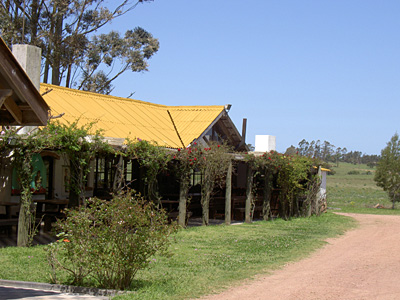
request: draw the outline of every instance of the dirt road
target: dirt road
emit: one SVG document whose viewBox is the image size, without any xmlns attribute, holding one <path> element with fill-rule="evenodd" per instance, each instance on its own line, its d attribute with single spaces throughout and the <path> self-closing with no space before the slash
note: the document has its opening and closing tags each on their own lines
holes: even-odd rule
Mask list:
<svg viewBox="0 0 400 300">
<path fill-rule="evenodd" d="M 331 299 L 350 299 L 354 300 L 368 299 L 391 300 L 400 299 L 400 216 L 391 216 L 344 214 L 355 218 L 360 223 L 359 227 L 336 239 L 329 239 L 327 245 L 307 258 L 298 262 L 290 264 L 268 276 L 261 276 L 247 284 L 229 289 L 223 293 L 202 298 L 204 300 L 265 299 L 272 300 L 276 299 L 283 300 L 289 299 L 304 300 L 316 299 L 320 300 Z"/>
</svg>

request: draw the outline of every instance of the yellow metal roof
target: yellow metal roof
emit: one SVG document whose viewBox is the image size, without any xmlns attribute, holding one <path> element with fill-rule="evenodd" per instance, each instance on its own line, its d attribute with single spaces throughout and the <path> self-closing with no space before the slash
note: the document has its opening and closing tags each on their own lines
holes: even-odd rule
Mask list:
<svg viewBox="0 0 400 300">
<path fill-rule="evenodd" d="M 173 124 L 171 116 L 185 146 L 189 145 L 193 140 L 199 137 L 224 110 L 224 106 L 167 106 L 136 100 L 93 93 L 42 83 L 40 90 L 42 94 L 49 90 L 43 97 L 51 109 L 51 114 L 55 116 L 64 113 L 62 117 L 57 120 L 61 122 L 75 122 L 79 117 L 81 125 L 96 121 L 94 129 L 104 129 L 104 137 L 140 139 L 157 142 L 161 146 L 172 148 L 178 148 L 182 146 Z"/>
</svg>

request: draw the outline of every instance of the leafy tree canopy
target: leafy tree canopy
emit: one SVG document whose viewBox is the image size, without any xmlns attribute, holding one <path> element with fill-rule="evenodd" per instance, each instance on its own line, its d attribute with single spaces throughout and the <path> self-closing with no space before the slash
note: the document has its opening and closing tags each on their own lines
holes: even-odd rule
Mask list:
<svg viewBox="0 0 400 300">
<path fill-rule="evenodd" d="M 138 27 L 128 30 L 123 36 L 114 31 L 104 34 L 96 34 L 97 30 L 108 24 L 113 20 L 132 10 L 141 2 L 148 2 L 152 0 L 140 0 L 134 3 L 127 0 L 115 1 L 113 9 L 106 7 L 103 0 L 2 0 L 0 6 L 0 33 L 8 45 L 19 43 L 26 43 L 40 47 L 44 64 L 43 75 L 43 81 L 58 85 L 64 84 L 68 87 L 76 87 L 80 89 L 107 94 L 112 91 L 112 81 L 129 69 L 133 72 L 147 71 L 148 61 L 159 49 L 159 42 L 152 35 L 142 28 Z"/>
<path fill-rule="evenodd" d="M 393 204 L 392 208 L 394 208 L 395 202 L 400 202 L 400 142 L 399 135 L 396 133 L 387 144 L 387 145 L 381 152 L 381 158 L 378 162 L 374 179 L 378 186 L 382 187 L 388 193 L 389 197 Z"/>
</svg>

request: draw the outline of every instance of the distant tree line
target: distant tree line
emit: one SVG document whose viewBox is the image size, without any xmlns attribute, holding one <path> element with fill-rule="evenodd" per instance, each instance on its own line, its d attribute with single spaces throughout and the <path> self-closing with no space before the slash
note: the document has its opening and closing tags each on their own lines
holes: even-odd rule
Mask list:
<svg viewBox="0 0 400 300">
<path fill-rule="evenodd" d="M 371 167 L 375 167 L 380 158 L 380 155 L 372 155 L 364 154 L 360 151 L 348 151 L 346 147 L 337 147 L 327 141 L 321 142 L 320 140 L 308 142 L 308 141 L 304 139 L 298 143 L 298 147 L 294 147 L 293 145 L 286 150 L 286 154 L 297 154 L 313 158 L 316 158 L 328 163 L 333 163 L 338 166 L 340 162 L 345 162 L 355 164 L 366 164 Z"/>
</svg>

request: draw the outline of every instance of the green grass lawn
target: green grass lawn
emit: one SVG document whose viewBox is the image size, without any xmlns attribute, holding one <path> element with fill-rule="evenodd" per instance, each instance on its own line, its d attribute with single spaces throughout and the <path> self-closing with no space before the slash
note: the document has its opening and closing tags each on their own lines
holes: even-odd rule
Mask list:
<svg viewBox="0 0 400 300">
<path fill-rule="evenodd" d="M 173 255 L 169 257 L 153 257 L 150 268 L 139 272 L 131 289 L 132 293 L 115 297 L 119 300 L 138 299 L 183 299 L 192 298 L 218 291 L 236 284 L 241 280 L 282 267 L 287 262 L 299 260 L 324 244 L 326 238 L 336 236 L 357 225 L 353 219 L 333 214 L 329 212 L 319 217 L 293 219 L 289 221 L 277 220 L 266 222 L 262 221 L 242 225 L 198 227 L 179 231 L 174 238 L 174 242 L 170 248 Z M 400 209 L 390 210 L 391 204 L 385 192 L 376 186 L 373 180 L 374 170 L 364 165 L 354 165 L 341 163 L 339 168 L 335 168 L 336 174 L 327 178 L 328 206 L 345 212 L 385 214 L 400 214 Z M 0 248 L 0 278 L 5 279 L 44 282 L 50 282 L 50 269 L 46 261 L 43 245 L 31 248 Z M 69 283 L 66 274 L 62 274 L 57 278 L 64 284 Z M 372 208 L 379 203 L 389 209 Z M 357 171 L 361 174 L 348 175 L 349 171 Z"/>
<path fill-rule="evenodd" d="M 267 222 L 263 221 L 240 225 L 199 227 L 182 230 L 175 236 L 175 241 L 171 247 L 172 257 L 154 257 L 150 268 L 139 272 L 132 287 L 133 293 L 126 295 L 115 297 L 115 299 L 186 299 L 220 290 L 246 278 L 278 268 L 290 261 L 298 260 L 324 244 L 324 239 L 338 235 L 356 224 L 353 219 L 328 213 L 318 217 L 295 219 L 288 221 L 278 220 Z M 42 245 L 31 248 L 6 248 L 0 249 L 0 278 L 5 279 L 44 282 L 49 282 L 49 271 Z M 66 284 L 66 275 L 59 277 Z"/>
<path fill-rule="evenodd" d="M 340 208 L 342 212 L 366 213 L 377 214 L 400 214 L 400 210 L 396 209 L 394 210 L 390 209 L 392 204 L 389 200 L 386 192 L 376 185 L 373 179 L 375 170 L 365 165 L 355 165 L 347 163 L 340 163 L 339 168 L 333 168 L 336 172 L 336 174 L 331 176 L 327 176 L 327 191 L 328 207 L 335 208 Z M 377 204 L 384 205 L 385 209 L 377 209 L 373 207 Z M 352 171 L 357 171 L 361 174 L 347 174 Z"/>
</svg>

